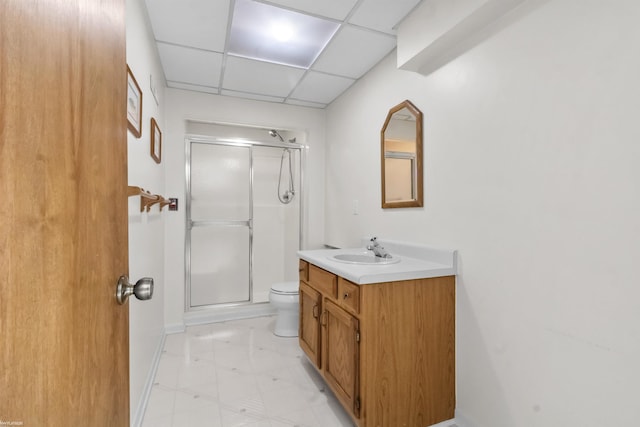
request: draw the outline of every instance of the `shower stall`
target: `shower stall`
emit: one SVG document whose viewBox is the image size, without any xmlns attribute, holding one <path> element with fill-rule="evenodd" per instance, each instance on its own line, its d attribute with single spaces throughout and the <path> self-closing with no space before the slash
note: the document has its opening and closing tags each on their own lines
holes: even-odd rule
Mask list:
<svg viewBox="0 0 640 427">
<path fill-rule="evenodd" d="M 303 146 L 292 140 L 286 141 L 278 134 L 279 140 L 266 142 L 187 136 L 186 147 L 187 198 L 186 203 L 187 226 L 186 241 L 186 312 L 267 302 L 271 285 L 277 282 L 298 280 L 297 250 L 301 247 L 302 183 Z"/>
</svg>

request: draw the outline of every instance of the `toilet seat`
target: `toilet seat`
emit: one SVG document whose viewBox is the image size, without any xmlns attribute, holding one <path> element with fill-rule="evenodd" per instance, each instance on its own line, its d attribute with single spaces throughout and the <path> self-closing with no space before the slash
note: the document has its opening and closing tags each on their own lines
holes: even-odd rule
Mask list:
<svg viewBox="0 0 640 427">
<path fill-rule="evenodd" d="M 287 282 L 282 282 L 273 284 L 271 288 L 271 292 L 278 295 L 297 295 L 299 292 L 299 283 L 296 281 L 291 281 Z"/>
</svg>

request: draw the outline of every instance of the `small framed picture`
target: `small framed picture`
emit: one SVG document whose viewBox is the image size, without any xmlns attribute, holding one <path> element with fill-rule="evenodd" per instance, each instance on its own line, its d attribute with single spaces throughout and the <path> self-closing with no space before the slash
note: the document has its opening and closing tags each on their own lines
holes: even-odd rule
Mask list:
<svg viewBox="0 0 640 427">
<path fill-rule="evenodd" d="M 127 108 L 128 128 L 136 138 L 140 138 L 142 134 L 142 92 L 129 66 L 127 64 Z"/>
<path fill-rule="evenodd" d="M 155 119 L 151 117 L 151 125 L 150 127 L 151 131 L 150 154 L 157 164 L 161 163 L 162 145 L 162 134 Z"/>
</svg>

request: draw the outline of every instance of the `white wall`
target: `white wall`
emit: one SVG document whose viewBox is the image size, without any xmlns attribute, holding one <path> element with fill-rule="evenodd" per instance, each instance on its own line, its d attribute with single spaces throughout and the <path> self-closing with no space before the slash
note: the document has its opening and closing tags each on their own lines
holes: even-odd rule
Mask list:
<svg viewBox="0 0 640 427">
<path fill-rule="evenodd" d="M 166 217 L 165 275 L 166 279 L 165 322 L 169 330 L 179 330 L 184 323 L 185 266 L 184 262 L 185 244 L 185 175 L 185 137 L 187 120 L 235 124 L 289 130 L 294 134 L 305 133 L 307 145 L 305 171 L 305 198 L 306 212 L 303 227 L 305 237 L 304 248 L 320 248 L 324 242 L 324 168 L 325 116 L 324 110 L 212 95 L 168 88 L 166 92 L 166 127 L 164 145 L 166 157 L 166 192 L 169 197 L 179 197 L 179 210 Z"/>
<path fill-rule="evenodd" d="M 143 414 L 145 401 L 148 397 L 154 358 L 158 356 L 164 335 L 164 241 L 164 225 L 166 216 L 170 214 L 165 206 L 161 214 L 157 205 L 151 208 L 150 212 L 140 213 L 140 197 L 130 197 L 128 210 L 129 214 L 129 276 L 132 283 L 144 276 L 153 277 L 155 284 L 154 295 L 151 301 L 139 301 L 133 297 L 129 298 L 130 328 L 130 404 L 132 425 L 138 425 Z M 129 185 L 141 187 L 155 194 L 164 195 L 165 156 L 162 152 L 162 162 L 158 165 L 150 156 L 150 121 L 153 116 L 159 124 L 160 129 L 164 132 L 163 101 L 164 76 L 156 53 L 154 40 L 147 22 L 146 10 L 141 0 L 127 0 L 126 5 L 127 49 L 127 61 L 143 93 L 143 117 L 141 138 L 135 138 L 129 131 L 128 136 L 128 179 Z M 150 75 L 152 74 L 161 104 L 157 105 L 150 89 Z"/>
<path fill-rule="evenodd" d="M 459 272 L 457 284 L 457 412 L 476 427 L 581 426 L 637 425 L 640 415 L 637 386 L 640 382 L 640 289 L 636 272 L 640 253 L 640 83 L 640 58 L 638 52 L 640 4 L 635 0 L 553 0 L 427 77 L 395 69 L 395 55 L 391 55 L 327 109 L 326 242 L 340 246 L 358 245 L 360 237 L 370 235 L 459 249 Z M 425 169 L 425 208 L 386 210 L 380 209 L 379 132 L 389 108 L 408 98 L 424 113 Z M 352 215 L 353 200 L 358 200 L 360 215 Z"/>
</svg>

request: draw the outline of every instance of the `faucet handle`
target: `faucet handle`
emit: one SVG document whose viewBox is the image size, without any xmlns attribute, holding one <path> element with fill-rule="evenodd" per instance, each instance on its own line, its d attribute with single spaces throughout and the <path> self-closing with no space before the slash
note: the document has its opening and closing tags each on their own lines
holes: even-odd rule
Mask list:
<svg viewBox="0 0 640 427">
<path fill-rule="evenodd" d="M 372 237 L 370 240 L 371 244 L 366 247 L 367 250 L 371 250 L 375 252 L 377 248 L 381 247 L 380 246 L 377 242 L 377 237 Z"/>
</svg>

